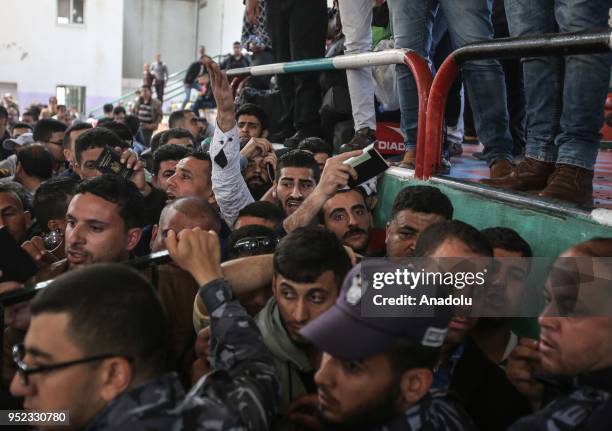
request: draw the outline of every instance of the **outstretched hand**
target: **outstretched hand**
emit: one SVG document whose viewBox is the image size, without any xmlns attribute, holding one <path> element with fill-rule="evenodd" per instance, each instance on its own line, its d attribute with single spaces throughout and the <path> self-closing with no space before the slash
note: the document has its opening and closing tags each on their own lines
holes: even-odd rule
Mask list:
<svg viewBox="0 0 612 431">
<path fill-rule="evenodd" d="M 233 128 L 236 123 L 235 116 L 234 100 L 233 93 L 226 75 L 220 68 L 218 64 L 211 60 L 207 60 L 206 65 L 211 81 L 212 90 L 217 106 L 217 122 L 222 132 L 227 132 Z"/>
</svg>

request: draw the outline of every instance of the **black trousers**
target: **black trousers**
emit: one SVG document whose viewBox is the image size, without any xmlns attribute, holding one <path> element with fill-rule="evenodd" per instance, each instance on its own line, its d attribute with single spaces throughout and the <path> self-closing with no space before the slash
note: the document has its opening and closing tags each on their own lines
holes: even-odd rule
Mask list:
<svg viewBox="0 0 612 431">
<path fill-rule="evenodd" d="M 323 57 L 325 50 L 325 38 L 327 26 L 327 5 L 325 0 L 268 0 L 268 22 L 273 48 L 275 62 L 283 62 L 317 58 Z M 321 104 L 321 92 L 319 84 L 319 72 L 308 73 L 282 74 L 277 76 L 277 80 L 286 113 L 281 120 L 284 128 L 307 129 L 320 127 L 319 111 Z"/>
<path fill-rule="evenodd" d="M 161 102 L 163 102 L 163 98 L 165 85 L 165 81 L 161 81 L 155 80 L 155 84 L 154 85 L 157 96 L 157 99 Z"/>
</svg>

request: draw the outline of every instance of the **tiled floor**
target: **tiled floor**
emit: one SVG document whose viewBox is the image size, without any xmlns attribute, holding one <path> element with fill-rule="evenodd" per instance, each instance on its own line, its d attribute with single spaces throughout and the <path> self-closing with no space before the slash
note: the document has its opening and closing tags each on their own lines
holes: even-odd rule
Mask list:
<svg viewBox="0 0 612 431">
<path fill-rule="evenodd" d="M 601 150 L 598 157 L 595 172 L 594 189 L 595 205 L 598 207 L 608 208 L 612 209 L 612 150 Z M 488 176 L 488 169 L 485 163 L 472 157 L 472 153 L 483 150 L 481 145 L 468 145 L 464 144 L 463 147 L 464 152 L 462 156 L 452 158 L 452 168 L 450 174 L 451 177 L 460 178 L 474 181 Z"/>
</svg>

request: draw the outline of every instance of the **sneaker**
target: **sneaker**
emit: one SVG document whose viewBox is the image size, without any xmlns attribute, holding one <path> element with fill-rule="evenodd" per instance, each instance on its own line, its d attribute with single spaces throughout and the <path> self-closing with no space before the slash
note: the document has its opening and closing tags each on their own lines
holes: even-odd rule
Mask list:
<svg viewBox="0 0 612 431">
<path fill-rule="evenodd" d="M 366 127 L 356 131 L 352 139 L 347 143 L 343 144 L 340 148 L 340 153 L 363 149 L 371 144 L 376 141 L 376 134 L 375 130 Z"/>
</svg>

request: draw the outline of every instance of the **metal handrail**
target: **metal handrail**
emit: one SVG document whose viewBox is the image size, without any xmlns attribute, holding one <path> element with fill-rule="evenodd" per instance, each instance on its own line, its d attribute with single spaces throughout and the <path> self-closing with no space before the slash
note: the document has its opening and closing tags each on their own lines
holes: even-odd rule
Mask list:
<svg viewBox="0 0 612 431">
<path fill-rule="evenodd" d="M 226 75 L 232 79 L 232 87 L 235 91 L 241 80 L 248 76 L 256 76 L 278 74 L 300 73 L 318 71 L 352 69 L 382 65 L 399 64 L 405 64 L 411 71 L 416 80 L 419 103 L 416 154 L 416 169 L 422 170 L 424 160 L 426 115 L 430 88 L 433 81 L 431 71 L 426 61 L 414 51 L 406 49 L 392 49 L 383 51 L 338 56 L 334 57 L 246 67 L 228 70 Z"/>
<path fill-rule="evenodd" d="M 496 58 L 552 56 L 565 56 L 609 52 L 612 48 L 612 29 L 600 31 L 587 31 L 571 33 L 521 37 L 499 39 L 467 45 L 456 50 L 447 57 L 435 76 L 430 92 L 427 108 L 426 133 L 425 141 L 429 144 L 424 148 L 424 164 L 422 172 L 417 169 L 416 177 L 426 179 L 440 171 L 440 161 L 443 133 L 444 111 L 449 90 L 462 64 L 470 60 Z"/>
<path fill-rule="evenodd" d="M 186 72 L 188 68 L 186 68 L 175 72 L 169 75 L 166 84 L 166 91 L 164 99 L 164 103 L 169 100 L 176 96 L 166 97 L 169 92 L 168 87 L 176 83 L 180 83 L 180 87 L 182 90 L 182 81 Z M 112 100 L 106 103 L 111 103 L 114 105 L 118 103 L 123 101 L 128 100 L 136 94 L 136 90 L 124 94 L 118 98 Z M 89 115 L 91 117 L 95 117 L 101 114 L 104 104 L 95 107 L 90 110 Z M 220 54 L 210 58 L 218 60 L 225 56 Z M 175 87 L 179 89 L 179 86 Z"/>
</svg>

